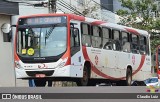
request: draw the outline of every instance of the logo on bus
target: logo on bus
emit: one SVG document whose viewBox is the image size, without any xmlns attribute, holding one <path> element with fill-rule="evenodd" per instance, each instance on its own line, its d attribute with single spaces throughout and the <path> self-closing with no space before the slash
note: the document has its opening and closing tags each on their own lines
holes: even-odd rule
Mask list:
<svg viewBox="0 0 160 102">
<path fill-rule="evenodd" d="M 98 65 L 98 56 L 96 54 L 95 59 L 95 64 Z"/>
<path fill-rule="evenodd" d="M 38 65 L 38 68 L 42 69 L 45 68 L 49 68 L 44 64 L 40 64 L 42 65 Z"/>
<path fill-rule="evenodd" d="M 134 66 L 135 64 L 135 55 L 132 56 L 132 62 Z"/>
</svg>

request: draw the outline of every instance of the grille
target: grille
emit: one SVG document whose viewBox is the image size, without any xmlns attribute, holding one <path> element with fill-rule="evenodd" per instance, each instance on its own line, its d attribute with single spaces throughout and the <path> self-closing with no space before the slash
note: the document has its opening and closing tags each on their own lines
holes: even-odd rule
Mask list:
<svg viewBox="0 0 160 102">
<path fill-rule="evenodd" d="M 52 70 L 48 71 L 26 71 L 26 74 L 29 76 L 35 76 L 37 74 L 46 74 L 44 75 L 49 76 L 53 75 L 54 71 L 55 70 L 51 71 Z"/>
</svg>

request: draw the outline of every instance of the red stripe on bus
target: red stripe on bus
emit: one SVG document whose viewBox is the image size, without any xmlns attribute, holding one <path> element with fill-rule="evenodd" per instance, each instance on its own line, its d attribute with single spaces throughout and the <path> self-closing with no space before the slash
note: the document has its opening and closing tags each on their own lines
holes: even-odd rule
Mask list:
<svg viewBox="0 0 160 102">
<path fill-rule="evenodd" d="M 17 43 L 17 34 L 18 30 L 16 28 L 16 32 L 14 44 L 14 59 L 15 61 L 19 61 L 20 60 L 16 52 L 16 48 L 17 44 L 16 41 Z M 18 26 L 18 22 L 17 25 L 15 26 Z M 19 22 L 19 19 L 18 20 Z"/>
<path fill-rule="evenodd" d="M 82 21 L 85 21 L 85 17 L 72 14 L 68 14 L 68 15 L 70 18 L 71 19 Z"/>
<path fill-rule="evenodd" d="M 99 70 L 93 65 L 91 69 L 92 69 L 92 71 L 98 75 L 107 79 L 111 79 L 118 80 L 124 79 L 126 77 L 122 77 L 118 78 L 112 77 L 108 75 L 105 74 Z"/>
<path fill-rule="evenodd" d="M 90 61 L 87 51 L 85 46 L 82 46 L 82 50 L 83 54 L 85 60 Z"/>
<path fill-rule="evenodd" d="M 95 21 L 90 24 L 92 25 L 99 25 L 107 22 L 101 21 Z"/>
<path fill-rule="evenodd" d="M 129 28 L 125 28 L 128 32 L 138 35 L 139 35 L 139 34 L 136 30 Z"/>
<path fill-rule="evenodd" d="M 145 60 L 146 56 L 144 55 L 141 56 L 141 61 L 137 69 L 138 70 L 136 70 L 131 74 L 134 75 L 139 71 L 141 70 Z"/>
<path fill-rule="evenodd" d="M 159 61 L 157 60 L 159 60 L 158 56 L 160 47 L 160 45 L 159 45 L 156 50 L 156 67 L 159 80 L 160 78 L 160 72 L 159 65 Z"/>
<path fill-rule="evenodd" d="M 84 46 L 83 45 L 82 49 L 85 60 L 90 61 L 90 62 L 92 66 L 91 68 L 93 72 L 102 77 L 109 79 L 113 79 L 118 80 L 125 79 L 126 77 L 126 76 L 118 78 L 112 77 L 108 75 L 105 74 L 99 70 L 97 70 L 99 69 L 95 67 L 89 58 L 86 47 Z M 145 55 L 142 55 L 140 64 L 138 68 L 136 68 L 138 69 L 134 71 L 132 75 L 132 76 L 136 74 L 141 68 L 142 70 L 142 67 L 144 63 L 145 59 Z"/>
<path fill-rule="evenodd" d="M 15 61 L 19 61 L 20 60 L 17 54 L 14 52 L 14 55 Z"/>
</svg>

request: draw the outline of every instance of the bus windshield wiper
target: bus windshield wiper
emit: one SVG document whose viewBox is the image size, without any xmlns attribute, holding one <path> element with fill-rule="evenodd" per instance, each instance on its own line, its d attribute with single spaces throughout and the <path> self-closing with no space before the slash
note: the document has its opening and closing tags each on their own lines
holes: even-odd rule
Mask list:
<svg viewBox="0 0 160 102">
<path fill-rule="evenodd" d="M 53 30 L 55 27 L 55 25 L 54 25 L 49 29 L 48 33 L 46 30 L 45 39 L 45 40 L 48 39 L 53 31 Z"/>
<path fill-rule="evenodd" d="M 57 24 L 51 25 L 51 27 L 48 32 L 46 30 L 45 39 L 48 39 L 52 33 L 53 29 L 58 26 L 66 26 L 66 24 L 62 23 L 61 24 Z"/>
</svg>

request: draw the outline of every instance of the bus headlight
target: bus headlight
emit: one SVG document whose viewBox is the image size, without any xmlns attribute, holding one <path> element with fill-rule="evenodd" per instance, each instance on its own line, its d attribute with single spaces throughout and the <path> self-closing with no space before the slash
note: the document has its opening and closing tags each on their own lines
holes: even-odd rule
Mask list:
<svg viewBox="0 0 160 102">
<path fill-rule="evenodd" d="M 21 68 L 22 68 L 22 67 L 18 61 L 15 61 L 15 68 L 19 68 L 17 69 Z"/>
</svg>

